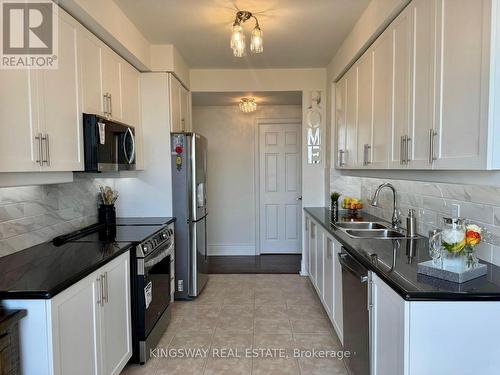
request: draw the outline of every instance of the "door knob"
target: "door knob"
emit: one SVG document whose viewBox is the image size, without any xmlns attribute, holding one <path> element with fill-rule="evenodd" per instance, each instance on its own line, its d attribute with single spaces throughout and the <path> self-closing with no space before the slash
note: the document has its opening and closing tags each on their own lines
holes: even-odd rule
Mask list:
<svg viewBox="0 0 500 375">
<path fill-rule="evenodd" d="M 302 201 L 302 196 L 300 196 L 295 199 L 298 201 Z"/>
</svg>

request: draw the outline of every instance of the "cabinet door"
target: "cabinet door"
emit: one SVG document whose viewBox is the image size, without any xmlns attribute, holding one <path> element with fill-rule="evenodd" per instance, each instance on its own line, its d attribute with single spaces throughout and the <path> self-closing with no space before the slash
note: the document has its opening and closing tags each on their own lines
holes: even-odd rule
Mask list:
<svg viewBox="0 0 500 375">
<path fill-rule="evenodd" d="M 374 274 L 372 272 L 370 284 L 371 299 L 372 303 L 370 320 L 372 360 L 373 375 L 399 375 L 404 374 L 405 322 L 406 308 L 405 301 L 388 286 Z"/>
<path fill-rule="evenodd" d="M 324 252 L 324 232 L 318 225 L 316 228 L 317 233 L 316 242 L 316 283 L 320 299 L 324 298 L 323 297 L 323 290 L 324 282 L 323 278 L 324 272 L 324 266 L 323 262 Z"/>
<path fill-rule="evenodd" d="M 182 119 L 181 110 L 181 86 L 178 80 L 170 73 L 170 98 L 171 120 L 171 132 L 182 132 L 182 124 L 181 117 Z"/>
<path fill-rule="evenodd" d="M 304 213 L 305 229 L 304 238 L 303 236 L 304 241 L 303 241 L 305 248 L 305 254 L 307 254 L 307 271 L 309 275 L 310 273 L 311 261 L 310 244 L 310 240 L 311 222 L 310 218 L 308 214 Z"/>
<path fill-rule="evenodd" d="M 317 233 L 317 224 L 313 221 L 311 219 L 310 225 L 309 248 L 310 252 L 310 256 L 309 273 L 311 280 L 316 287 L 316 255 L 317 239 L 316 241 Z"/>
<path fill-rule="evenodd" d="M 30 84 L 30 74 L 33 74 L 28 70 L 0 70 L 0 172 L 12 172 L 35 171 L 40 170 L 40 164 L 36 162 L 40 157 L 39 141 L 35 139 L 38 132 L 38 124 L 33 120 L 37 117 L 31 114 L 32 108 L 31 104 L 36 96 Z"/>
<path fill-rule="evenodd" d="M 413 75 L 412 79 L 413 93 L 413 100 L 412 119 L 409 135 L 412 139 L 410 150 L 410 158 L 409 167 L 413 169 L 426 169 L 431 168 L 433 163 L 430 160 L 430 132 L 434 127 L 434 106 L 435 102 L 434 87 L 435 61 L 436 52 L 435 47 L 435 20 L 436 0 L 414 0 L 409 6 L 409 12 L 411 12 L 413 27 L 412 37 L 413 53 Z"/>
<path fill-rule="evenodd" d="M 393 117 L 392 128 L 392 145 L 390 163 L 391 168 L 406 168 L 408 159 L 407 154 L 408 147 L 412 142 L 407 140 L 409 132 L 410 119 L 411 87 L 411 80 L 410 76 L 412 63 L 411 58 L 413 46 L 411 42 L 411 13 L 406 9 L 394 22 L 391 28 L 393 34 L 394 58 L 394 77 L 393 81 L 394 93 Z"/>
<path fill-rule="evenodd" d="M 356 69 L 352 68 L 346 73 L 346 139 L 345 162 L 345 168 L 353 168 L 357 163 L 357 96 L 358 98 L 357 89 L 357 76 Z"/>
<path fill-rule="evenodd" d="M 375 42 L 370 50 L 373 57 L 373 133 L 371 168 L 382 169 L 387 168 L 389 163 L 389 152 L 391 148 L 392 105 L 393 101 L 393 40 L 391 30 L 386 30 Z"/>
<path fill-rule="evenodd" d="M 357 74 L 357 100 L 358 104 L 357 115 L 358 119 L 357 142 L 357 166 L 363 168 L 367 166 L 371 161 L 372 133 L 372 57 L 371 53 L 365 53 L 356 66 Z"/>
<path fill-rule="evenodd" d="M 324 252 L 323 256 L 324 272 L 324 283 L 323 296 L 324 306 L 326 311 L 328 315 L 332 320 L 333 316 L 333 298 L 334 276 L 333 264 L 334 250 L 333 239 L 327 234 L 324 239 Z"/>
<path fill-rule="evenodd" d="M 93 35 L 81 26 L 78 31 L 78 56 L 80 64 L 83 110 L 84 113 L 99 114 L 104 114 L 103 109 L 102 77 L 101 72 L 101 49 L 102 43 Z"/>
<path fill-rule="evenodd" d="M 345 162 L 346 140 L 346 79 L 342 78 L 337 84 L 335 89 L 335 93 L 336 97 L 335 101 L 336 113 L 335 111 L 336 125 L 336 137 L 337 144 L 336 153 L 332 160 L 332 164 L 339 168 L 343 168 Z"/>
<path fill-rule="evenodd" d="M 59 45 L 58 68 L 53 70 L 40 70 L 37 75 L 38 95 L 38 103 L 40 114 L 41 127 L 46 138 L 43 143 L 46 163 L 43 170 L 58 171 L 76 171 L 83 170 L 83 156 L 82 121 L 77 58 L 77 30 L 79 26 L 77 22 L 61 10 L 59 16 Z"/>
<path fill-rule="evenodd" d="M 120 58 L 110 49 L 106 47 L 103 48 L 101 53 L 102 57 L 102 77 L 103 95 L 108 94 L 110 95 L 110 100 L 108 100 L 108 104 L 104 110 L 111 113 L 111 117 L 117 120 L 122 120 L 121 92 L 120 83 Z"/>
<path fill-rule="evenodd" d="M 101 374 L 100 363 L 100 339 L 98 334 L 99 330 L 101 308 L 98 302 L 100 298 L 100 284 L 97 280 L 97 275 L 93 274 L 54 297 L 51 301 L 52 334 L 54 375 L 64 375 L 68 374 L 81 375 Z"/>
<path fill-rule="evenodd" d="M 343 313 L 342 290 L 342 270 L 341 265 L 338 258 L 338 255 L 341 251 L 342 247 L 340 243 L 333 238 L 332 244 L 333 248 L 333 313 L 332 311 L 333 319 L 333 324 L 339 338 L 343 344 Z"/>
<path fill-rule="evenodd" d="M 181 86 L 180 89 L 180 104 L 181 110 L 180 108 L 181 116 L 181 127 L 182 131 L 191 131 L 191 123 L 190 116 L 191 112 L 190 107 L 190 97 L 189 92 L 185 88 Z"/>
<path fill-rule="evenodd" d="M 121 87 L 122 109 L 122 121 L 126 124 L 133 126 L 135 129 L 136 153 L 136 169 L 140 170 L 144 169 L 143 150 L 143 139 L 141 117 L 140 92 L 140 73 L 133 67 L 124 61 L 121 64 Z"/>
<path fill-rule="evenodd" d="M 487 123 L 489 88 L 489 58 L 491 11 L 492 2 L 485 0 L 438 0 L 437 19 L 437 57 L 437 69 L 439 73 L 437 81 L 438 102 L 436 111 L 438 123 L 436 128 L 437 134 L 435 141 L 436 156 L 435 169 L 486 169 L 488 124 Z"/>
<path fill-rule="evenodd" d="M 103 268 L 104 280 L 104 294 L 105 301 L 102 311 L 101 327 L 102 337 L 102 362 L 103 374 L 108 375 L 115 374 L 119 374 L 130 358 L 132 353 L 131 342 L 130 291 L 129 257 L 127 252 Z"/>
</svg>

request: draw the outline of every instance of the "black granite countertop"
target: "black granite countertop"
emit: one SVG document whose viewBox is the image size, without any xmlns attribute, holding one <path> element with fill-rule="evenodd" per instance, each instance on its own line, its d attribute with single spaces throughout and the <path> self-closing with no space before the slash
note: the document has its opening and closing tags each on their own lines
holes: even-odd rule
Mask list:
<svg viewBox="0 0 500 375">
<path fill-rule="evenodd" d="M 93 272 L 121 254 L 129 250 L 133 243 L 117 242 L 70 242 L 58 247 L 51 242 L 41 244 L 13 254 L 0 258 L 0 299 L 49 299 Z"/>
<path fill-rule="evenodd" d="M 465 301 L 473 300 L 486 301 L 491 300 L 500 301 L 500 267 L 481 261 L 488 266 L 488 273 L 482 277 L 463 283 L 459 284 L 431 277 L 417 273 L 417 264 L 424 261 L 430 260 L 427 238 L 389 240 L 385 239 L 360 239 L 352 238 L 339 229 L 331 225 L 331 214 L 329 208 L 320 207 L 308 208 L 303 209 L 309 214 L 325 229 L 343 245 L 347 251 L 366 267 L 375 273 L 394 290 L 406 300 L 412 301 L 417 300 L 430 300 Z M 377 217 L 361 212 L 356 221 L 385 221 Z M 344 211 L 339 212 L 339 221 L 352 221 Z"/>
</svg>

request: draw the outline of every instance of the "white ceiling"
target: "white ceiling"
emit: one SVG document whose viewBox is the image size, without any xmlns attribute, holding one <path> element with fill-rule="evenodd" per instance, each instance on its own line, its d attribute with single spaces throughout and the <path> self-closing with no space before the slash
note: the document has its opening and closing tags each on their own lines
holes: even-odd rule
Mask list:
<svg viewBox="0 0 500 375">
<path fill-rule="evenodd" d="M 279 92 L 192 92 L 192 102 L 193 106 L 226 106 L 237 105 L 242 97 L 253 97 L 258 105 L 302 105 L 302 92 L 298 91 L 281 91 Z"/>
<path fill-rule="evenodd" d="M 325 67 L 331 59 L 368 4 L 370 0 L 114 0 L 136 26 L 152 44 L 174 44 L 191 68 L 292 68 Z M 264 53 L 257 55 L 249 55 L 243 58 L 233 57 L 229 44 L 231 27 L 237 9 L 250 11 L 257 15 L 264 37 Z M 248 20 L 244 26 L 247 37 L 247 50 L 249 46 L 249 36 L 254 24 L 253 20 Z"/>
</svg>

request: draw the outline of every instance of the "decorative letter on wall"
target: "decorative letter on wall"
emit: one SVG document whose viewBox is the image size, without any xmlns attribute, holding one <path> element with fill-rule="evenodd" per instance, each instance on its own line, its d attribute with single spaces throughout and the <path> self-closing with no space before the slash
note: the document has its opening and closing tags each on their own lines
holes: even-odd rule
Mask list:
<svg viewBox="0 0 500 375">
<path fill-rule="evenodd" d="M 319 164 L 321 161 L 321 131 L 320 127 L 322 118 L 321 113 L 321 109 L 319 105 L 321 101 L 321 91 L 311 92 L 311 103 L 306 113 L 307 137 L 307 158 L 308 164 Z"/>
</svg>

